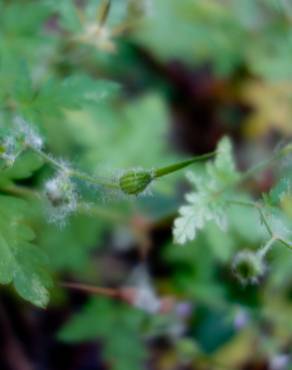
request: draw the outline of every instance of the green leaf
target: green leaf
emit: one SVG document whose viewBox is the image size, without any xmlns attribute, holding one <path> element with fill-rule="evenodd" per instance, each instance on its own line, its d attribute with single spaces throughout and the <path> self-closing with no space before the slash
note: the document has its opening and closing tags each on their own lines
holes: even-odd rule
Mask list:
<svg viewBox="0 0 292 370">
<path fill-rule="evenodd" d="M 78 9 L 74 3 L 70 0 L 64 0 L 56 2 L 55 0 L 47 0 L 47 4 L 49 5 L 51 9 L 55 14 L 57 11 L 60 18 L 60 22 L 63 27 L 67 30 L 69 31 L 76 32 L 80 30 L 81 28 L 80 19 L 79 19 L 77 11 Z"/>
<path fill-rule="evenodd" d="M 2 53 L 0 61 L 0 80 L 2 88 L 1 94 L 3 93 L 2 99 L 9 97 L 13 100 L 14 104 L 16 103 L 19 105 L 27 103 L 31 101 L 33 97 L 33 90 L 30 72 L 29 68 L 26 61 L 22 59 L 15 59 L 15 56 L 11 55 L 7 53 Z"/>
<path fill-rule="evenodd" d="M 30 61 L 37 61 L 41 63 L 43 68 L 45 65 L 44 58 L 47 58 L 50 52 L 51 41 L 48 33 L 44 32 L 44 23 L 46 19 L 50 17 L 53 13 L 50 13 L 45 1 L 31 1 L 19 2 L 15 1 L 13 2 L 4 2 L 4 4 L 0 4 L 0 53 L 1 57 L 9 55 L 12 57 L 12 61 L 17 63 L 23 58 L 24 58 Z"/>
<path fill-rule="evenodd" d="M 93 248 L 97 246 L 106 227 L 105 222 L 97 217 L 93 217 L 78 215 L 74 215 L 67 224 L 66 224 L 61 228 L 55 224 L 50 224 L 46 223 L 38 226 L 39 231 L 38 240 L 39 244 L 48 256 L 49 263 L 51 268 L 56 271 L 63 271 L 77 273 L 81 276 L 92 270 L 95 270 L 95 266 L 91 269 L 92 256 L 91 255 Z M 63 248 L 59 248 L 61 244 Z"/>
<path fill-rule="evenodd" d="M 286 173 L 288 174 L 283 174 L 283 175 L 277 183 L 271 190 L 268 195 L 266 199 L 267 202 L 274 206 L 280 206 L 283 201 L 286 197 L 291 197 L 292 195 L 292 174 L 290 173 Z"/>
<path fill-rule="evenodd" d="M 59 338 L 66 342 L 78 342 L 96 339 L 97 338 L 102 339 L 105 344 L 104 353 L 105 358 L 112 366 L 113 370 L 141 369 L 146 356 L 146 352 L 140 337 L 141 326 L 144 316 L 142 312 L 124 305 L 120 305 L 103 298 L 91 298 L 82 311 L 74 316 L 59 332 Z"/>
<path fill-rule="evenodd" d="M 206 171 L 200 174 L 193 172 L 188 174 L 189 181 L 195 186 L 196 191 L 186 194 L 187 204 L 180 207 L 179 214 L 174 223 L 174 230 L 173 230 L 175 241 L 180 244 L 184 244 L 189 240 L 195 239 L 199 230 L 203 228 L 210 221 L 215 222 L 222 230 L 226 230 L 227 224 L 225 194 L 227 188 L 238 180 L 239 175 L 236 170 L 232 155 L 232 147 L 229 139 L 225 137 L 220 142 L 217 149 L 218 153 L 214 162 L 207 164 Z"/>
<path fill-rule="evenodd" d="M 292 240 L 292 231 L 291 227 L 292 223 L 290 218 L 280 209 L 275 207 L 265 207 L 263 210 L 271 229 L 274 235 L 276 235 L 287 241 Z M 292 245 L 292 241 L 290 244 Z"/>
<path fill-rule="evenodd" d="M 116 95 L 119 90 L 119 85 L 111 81 L 101 80 L 94 80 L 88 76 L 84 75 L 73 75 L 60 82 L 52 79 L 43 85 L 34 101 L 34 109 L 44 114 L 55 115 L 61 114 L 64 109 L 81 109 L 84 105 L 97 104 L 101 103 L 110 98 Z"/>
<path fill-rule="evenodd" d="M 208 302 L 215 305 L 222 301 L 224 296 L 224 286 L 218 281 L 216 273 L 218 258 L 218 252 L 214 253 L 213 247 L 209 248 L 210 242 L 204 229 L 204 233 L 200 233 L 196 239 L 188 243 L 185 248 L 176 248 L 175 245 L 171 243 L 166 246 L 164 253 L 164 258 L 170 266 L 172 266 L 174 272 L 170 278 L 171 280 L 171 285 L 177 292 L 185 294 L 187 297 L 192 298 L 197 302 L 199 300 Z M 202 246 L 204 246 L 204 251 L 202 251 Z"/>
<path fill-rule="evenodd" d="M 27 152 L 20 155 L 16 160 L 14 164 L 11 168 L 4 170 L 0 172 L 0 182 L 8 180 L 14 180 L 25 179 L 31 177 L 35 171 L 42 167 L 44 161 L 36 154 L 31 152 Z"/>
<path fill-rule="evenodd" d="M 4 31 L 18 35 L 19 37 L 24 35 L 32 37 L 37 32 L 41 30 L 41 26 L 48 15 L 48 8 L 44 2 L 31 1 L 26 3 L 18 2 L 10 3 L 3 7 L 1 14 L 0 12 L 1 27 Z"/>
<path fill-rule="evenodd" d="M 98 15 L 102 0 L 92 0 L 85 3 L 81 10 L 70 0 L 63 0 L 57 2 L 53 0 L 48 0 L 52 10 L 58 13 L 60 17 L 60 21 L 63 27 L 67 30 L 75 34 L 80 32 L 84 26 L 90 24 L 94 24 L 98 25 Z M 119 24 L 124 20 L 126 16 L 126 12 L 127 8 L 125 3 L 118 0 L 111 0 L 111 5 L 109 13 L 106 20 L 106 25 L 113 26 Z M 83 19 L 81 23 L 78 13 L 82 12 Z"/>
<path fill-rule="evenodd" d="M 158 94 L 146 94 L 148 95 L 132 100 L 130 104 L 124 104 L 115 108 L 108 106 L 99 107 L 93 112 L 92 123 L 89 125 L 80 133 L 81 127 L 84 127 L 78 116 L 74 123 L 74 131 L 76 136 L 83 139 L 85 145 L 87 144 L 88 155 L 91 165 L 105 170 L 109 168 L 116 169 L 126 168 L 132 166 L 142 166 L 146 168 L 159 167 L 170 163 L 172 157 L 166 141 L 168 118 L 169 118 L 164 100 Z M 145 147 L 140 143 L 155 143 L 150 149 Z"/>
<path fill-rule="evenodd" d="M 33 244 L 34 234 L 30 228 L 22 222 L 27 214 L 27 204 L 23 201 L 12 197 L 0 196 L 0 283 L 5 284 L 13 282 L 16 291 L 25 299 L 40 307 L 45 307 L 49 299 L 49 294 L 48 290 L 51 285 L 51 280 L 46 271 L 46 260 L 40 249 Z"/>
</svg>

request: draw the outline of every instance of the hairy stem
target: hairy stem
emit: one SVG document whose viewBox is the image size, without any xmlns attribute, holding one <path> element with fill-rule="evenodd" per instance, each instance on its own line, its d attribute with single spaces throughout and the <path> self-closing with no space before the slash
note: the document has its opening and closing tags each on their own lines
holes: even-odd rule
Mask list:
<svg viewBox="0 0 292 370">
<path fill-rule="evenodd" d="M 113 181 L 107 181 L 103 179 L 95 177 L 77 170 L 66 167 L 66 166 L 55 159 L 54 158 L 43 151 L 30 147 L 31 151 L 32 150 L 40 156 L 45 162 L 49 164 L 56 169 L 64 172 L 68 174 L 69 177 L 72 177 L 90 183 L 94 185 L 104 186 L 108 188 L 117 189 L 119 188 L 119 185 Z"/>
<path fill-rule="evenodd" d="M 37 149 L 33 147 L 28 147 L 33 151 L 39 155 L 44 161 L 56 169 L 63 172 L 67 173 L 69 177 L 73 177 L 91 184 L 102 186 L 113 189 L 119 189 L 120 187 L 118 183 L 112 180 L 107 180 L 97 177 L 92 176 L 88 174 L 68 167 L 58 161 L 48 154 L 41 150 Z M 153 171 L 153 178 L 158 178 L 170 174 L 188 166 L 198 161 L 201 161 L 215 156 L 217 152 L 214 152 L 195 157 L 194 158 L 161 168 L 159 168 Z"/>
</svg>

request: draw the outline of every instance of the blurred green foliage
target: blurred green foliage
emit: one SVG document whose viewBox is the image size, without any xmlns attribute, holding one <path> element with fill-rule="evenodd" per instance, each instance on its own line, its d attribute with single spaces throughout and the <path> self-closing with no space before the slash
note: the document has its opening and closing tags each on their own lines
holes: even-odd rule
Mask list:
<svg viewBox="0 0 292 370">
<path fill-rule="evenodd" d="M 134 298 L 113 299 L 101 297 L 89 298 L 83 307 L 60 330 L 57 340 L 74 343 L 99 340 L 101 344 L 103 361 L 114 370 L 142 369 L 153 354 L 152 341 L 167 339 L 168 349 L 160 352 L 155 369 L 172 369 L 187 364 L 192 368 L 236 367 L 259 358 L 269 362 L 279 354 L 290 354 L 291 332 L 291 252 L 284 246 L 291 246 L 292 206 L 292 179 L 291 154 L 277 162 L 272 159 L 265 170 L 272 178 L 267 187 L 261 186 L 261 171 L 238 184 L 245 171 L 239 171 L 269 157 L 272 149 L 268 139 L 276 129 L 276 139 L 291 140 L 292 4 L 284 0 L 144 0 L 112 1 L 108 12 L 107 2 L 100 0 L 77 1 L 69 0 L 14 1 L 0 0 L 0 243 L 0 283 L 13 285 L 19 296 L 39 307 L 46 307 L 50 301 L 53 307 L 70 307 L 70 291 L 58 285 L 64 279 L 117 289 L 130 286 L 142 291 L 142 306 L 160 304 L 158 311 L 152 315 L 144 312 Z M 187 156 L 178 150 L 173 127 L 180 118 L 178 106 L 190 105 L 198 109 L 205 104 L 211 109 L 223 101 L 231 105 L 248 106 L 250 110 L 240 121 L 227 121 L 217 130 L 223 134 L 233 134 L 231 127 L 240 127 L 233 136 L 234 146 L 226 136 L 218 143 L 216 160 L 211 164 L 194 166 L 189 173 L 192 189 L 181 173 L 160 180 L 151 185 L 152 194 L 130 198 L 113 189 L 72 179 L 78 198 L 74 213 L 61 225 L 49 222 L 49 209 L 42 185 L 58 172 L 33 150 L 19 150 L 20 142 L 12 142 L 16 131 L 15 118 L 20 116 L 44 142 L 42 150 L 60 165 L 101 178 L 118 179 L 125 169 L 156 168 L 174 163 Z M 232 274 L 231 261 L 237 252 L 244 249 L 258 251 L 270 236 L 265 220 L 278 238 L 266 262 L 269 267 L 258 285 L 242 287 Z M 169 67 L 173 61 L 181 63 L 194 91 L 201 86 L 191 73 L 207 69 L 214 86 L 198 98 L 190 93 L 189 101 L 175 100 L 175 80 Z M 148 278 L 138 275 L 130 282 L 131 271 L 141 264 L 149 265 Z M 180 215 L 175 222 L 174 235 L 183 246 L 176 245 L 171 236 L 172 222 L 178 209 Z M 209 126 L 199 128 L 196 120 L 191 127 L 204 134 Z M 184 192 L 188 204 L 181 207 Z M 256 207 L 243 205 L 253 201 Z M 181 307 L 191 310 L 187 313 L 180 311 Z M 215 143 L 210 131 L 210 144 Z M 169 295 L 176 301 L 169 304 Z M 230 204 L 233 200 L 244 204 Z M 198 153 L 194 145 L 192 154 Z"/>
</svg>

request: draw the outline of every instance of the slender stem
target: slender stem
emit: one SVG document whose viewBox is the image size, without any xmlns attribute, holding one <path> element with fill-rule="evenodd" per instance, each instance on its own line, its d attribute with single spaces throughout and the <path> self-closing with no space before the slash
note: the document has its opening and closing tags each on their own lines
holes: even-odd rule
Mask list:
<svg viewBox="0 0 292 370">
<path fill-rule="evenodd" d="M 239 184 L 243 182 L 253 176 L 267 167 L 271 165 L 271 163 L 280 159 L 286 156 L 291 153 L 292 153 L 292 144 L 288 144 L 283 148 L 278 151 L 272 156 L 266 160 L 263 161 L 258 163 L 252 167 L 243 174 L 238 181 L 238 185 Z"/>
<path fill-rule="evenodd" d="M 85 173 L 76 170 L 70 169 L 69 170 L 69 176 L 76 178 L 95 185 L 103 186 L 109 188 L 115 189 L 119 189 L 119 185 L 113 181 L 111 182 L 100 178 L 94 177 Z"/>
<path fill-rule="evenodd" d="M 96 204 L 92 205 L 84 202 L 80 202 L 77 206 L 76 212 L 83 215 L 88 215 L 101 218 L 112 222 L 116 222 L 124 224 L 128 222 L 128 217 L 121 213 L 105 208 L 96 205 Z M 42 194 L 36 190 L 26 187 L 18 185 L 11 184 L 8 186 L 0 187 L 0 192 L 8 193 L 9 194 L 24 197 L 28 197 L 38 199 L 42 199 Z"/>
<path fill-rule="evenodd" d="M 49 164 L 53 167 L 59 170 L 64 171 L 68 171 L 68 169 L 61 163 L 56 160 L 51 156 L 41 150 L 36 149 L 32 147 L 30 147 L 30 149 L 39 155 L 45 162 Z"/>
<path fill-rule="evenodd" d="M 262 208 L 258 203 L 256 206 L 258 211 L 259 211 L 261 219 L 267 230 L 270 236 L 273 237 L 274 235 L 273 231 L 270 225 L 269 224 L 268 220 Z"/>
<path fill-rule="evenodd" d="M 260 217 L 268 232 L 271 237 L 273 237 L 274 234 L 263 211 L 261 205 L 258 203 L 250 201 L 231 200 L 230 199 L 227 203 L 241 206 L 252 207 L 256 208 L 260 215 Z"/>
<path fill-rule="evenodd" d="M 81 291 L 92 294 L 100 295 L 104 295 L 104 296 L 116 298 L 119 297 L 119 291 L 116 289 L 110 288 L 98 287 L 80 283 L 66 282 L 62 282 L 59 284 L 63 287 L 75 290 Z"/>
<path fill-rule="evenodd" d="M 262 248 L 258 250 L 257 254 L 260 258 L 264 258 L 271 248 L 277 239 L 274 235 Z"/>
<path fill-rule="evenodd" d="M 275 236 L 277 241 L 281 242 L 282 244 L 290 249 L 292 249 L 292 243 L 278 236 Z"/>
<path fill-rule="evenodd" d="M 41 194 L 35 190 L 30 188 L 18 185 L 13 184 L 9 184 L 9 186 L 4 186 L 0 188 L 0 191 L 10 194 L 18 196 L 27 197 L 31 197 L 40 199 L 41 198 Z"/>
<path fill-rule="evenodd" d="M 94 177 L 88 174 L 72 169 L 68 168 L 61 163 L 56 160 L 51 156 L 40 150 L 30 147 L 30 149 L 37 153 L 44 161 L 48 163 L 55 168 L 62 171 L 66 171 L 68 174 L 68 176 L 74 177 L 92 184 L 97 185 L 103 186 L 114 189 L 119 189 L 119 184 L 113 181 L 108 181 L 100 178 Z M 177 163 L 172 165 L 157 169 L 153 171 L 153 178 L 158 178 L 170 174 L 188 166 L 196 162 L 201 161 L 213 157 L 218 153 L 215 150 L 214 152 L 201 155 L 188 160 Z M 233 186 L 231 187 L 237 186 L 256 173 L 271 164 L 272 162 L 281 158 L 292 152 L 292 145 L 290 144 L 285 147 L 279 151 L 273 156 L 269 159 L 264 161 L 257 164 L 240 177 L 237 181 L 228 187 Z M 225 188 L 218 193 L 224 192 L 227 189 Z"/>
<path fill-rule="evenodd" d="M 81 172 L 77 170 L 68 168 L 64 165 L 55 159 L 51 156 L 41 150 L 31 147 L 29 148 L 39 155 L 44 161 L 52 166 L 58 170 L 65 171 L 67 172 L 68 176 L 80 179 L 89 183 L 96 185 L 104 186 L 110 188 L 115 189 L 119 189 L 119 184 L 112 181 L 107 181 L 90 175 L 86 173 Z M 165 167 L 154 170 L 153 174 L 153 178 L 158 178 L 169 174 L 188 166 L 193 163 L 210 158 L 216 155 L 216 151 L 214 152 L 195 157 L 191 159 L 184 161 Z"/>
<path fill-rule="evenodd" d="M 47 163 L 58 170 L 65 171 L 68 175 L 68 176 L 76 178 L 87 182 L 96 185 L 103 186 L 114 189 L 118 189 L 119 185 L 114 182 L 106 181 L 102 179 L 95 177 L 92 176 L 74 169 L 69 168 L 53 158 L 53 157 L 40 150 L 30 147 L 30 149 L 34 151 L 36 153 Z"/>
<path fill-rule="evenodd" d="M 257 207 L 257 203 L 250 201 L 233 200 L 228 200 L 227 202 L 232 205 L 236 205 L 250 207 Z"/>
<path fill-rule="evenodd" d="M 259 213 L 261 220 L 265 226 L 267 230 L 267 231 L 271 238 L 275 236 L 274 235 L 273 231 L 263 210 L 262 211 L 262 206 L 258 203 L 250 201 L 232 200 L 228 200 L 228 203 L 231 204 L 247 207 L 252 207 L 256 209 Z"/>
<path fill-rule="evenodd" d="M 168 166 L 154 170 L 153 178 L 158 178 L 169 174 L 179 170 L 188 166 L 193 163 L 207 159 L 208 159 L 215 156 L 217 152 L 215 151 L 216 152 L 209 153 L 194 157 L 194 158 L 187 160 Z"/>
<path fill-rule="evenodd" d="M 260 162 L 253 166 L 239 177 L 239 178 L 232 183 L 224 187 L 215 194 L 216 196 L 217 197 L 229 189 L 235 188 L 236 187 L 240 185 L 247 180 L 266 168 L 271 165 L 271 163 L 280 159 L 286 156 L 291 153 L 292 153 L 292 144 L 289 144 L 283 148 L 275 153 L 273 156 L 266 160 Z"/>
<path fill-rule="evenodd" d="M 270 225 L 262 207 L 259 203 L 250 201 L 246 201 L 228 200 L 228 203 L 231 204 L 242 206 L 253 207 L 258 210 L 261 219 L 267 231 L 271 238 L 271 240 L 280 242 L 282 244 L 287 247 L 287 248 L 292 249 L 292 243 L 289 241 L 274 233 L 271 226 Z"/>
<path fill-rule="evenodd" d="M 242 175 L 239 179 L 233 186 L 239 185 L 247 179 L 251 177 L 255 174 L 267 167 L 273 162 L 278 160 L 292 153 L 292 144 L 290 143 L 283 148 L 277 152 L 270 158 L 257 164 L 249 169 L 246 173 Z M 242 201 L 232 200 L 228 203 L 244 206 L 255 207 L 258 211 L 260 215 L 262 221 L 267 230 L 267 231 L 271 238 L 270 242 L 273 243 L 277 241 L 285 246 L 290 249 L 292 249 L 292 243 L 274 233 L 270 225 L 262 207 L 259 203 L 247 201 Z M 269 249 L 270 247 L 269 243 L 268 245 Z M 222 190 L 225 191 L 226 189 Z"/>
</svg>

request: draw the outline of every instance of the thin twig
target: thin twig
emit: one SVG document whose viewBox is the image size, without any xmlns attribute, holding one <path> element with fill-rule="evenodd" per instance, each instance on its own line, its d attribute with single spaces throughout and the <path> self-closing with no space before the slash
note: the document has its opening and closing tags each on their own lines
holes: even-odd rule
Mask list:
<svg viewBox="0 0 292 370">
<path fill-rule="evenodd" d="M 88 293 L 97 295 L 101 295 L 113 298 L 118 298 L 120 294 L 119 290 L 111 288 L 98 287 L 80 283 L 68 282 L 62 282 L 59 284 L 63 287 Z"/>
</svg>

